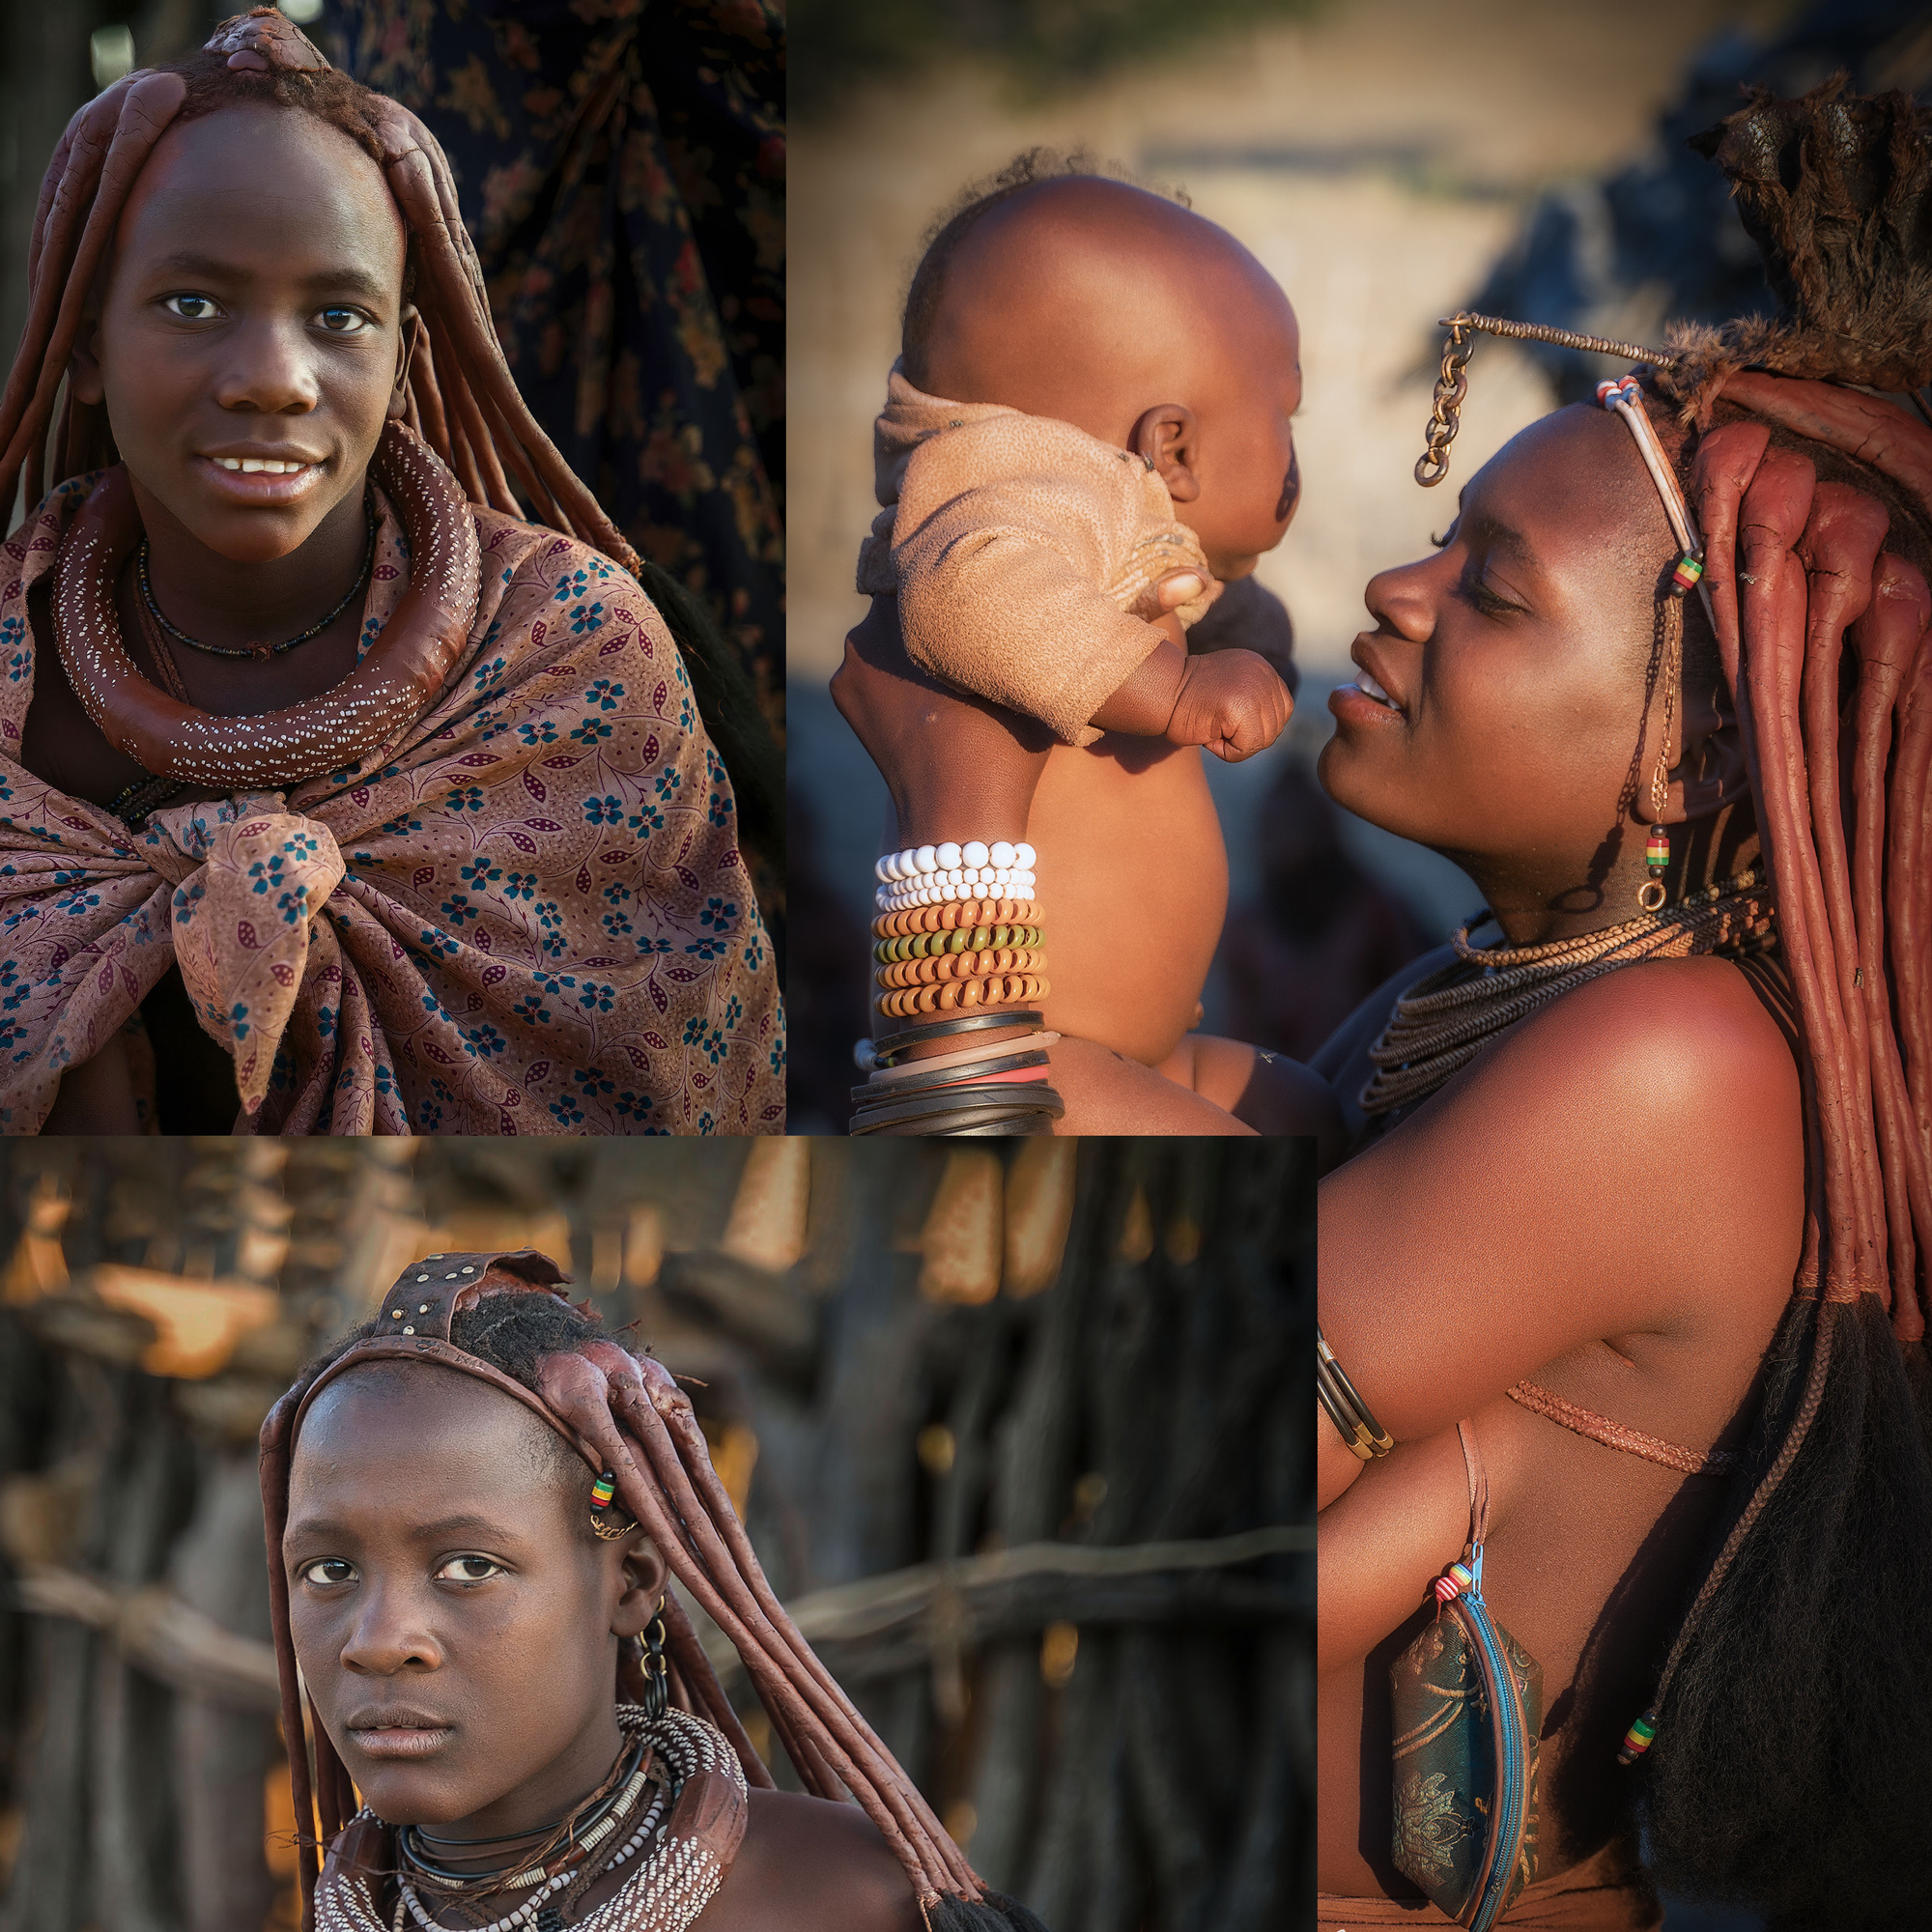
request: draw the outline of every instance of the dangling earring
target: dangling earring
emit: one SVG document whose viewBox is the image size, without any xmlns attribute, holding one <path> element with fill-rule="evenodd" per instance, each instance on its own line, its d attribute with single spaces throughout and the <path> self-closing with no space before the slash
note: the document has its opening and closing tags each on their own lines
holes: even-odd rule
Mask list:
<svg viewBox="0 0 1932 1932">
<path fill-rule="evenodd" d="M 644 1708 L 648 1721 L 655 1721 L 663 1717 L 668 1705 L 668 1664 L 664 1650 L 668 1636 L 664 1616 L 666 1601 L 662 1594 L 657 1611 L 645 1634 L 642 1671 L 644 1683 Z"/>
<path fill-rule="evenodd" d="M 1651 782 L 1652 822 L 1644 851 L 1649 877 L 1638 892 L 1638 903 L 1647 913 L 1661 912 L 1665 900 L 1663 877 L 1670 862 L 1670 838 L 1662 818 L 1667 802 L 1672 724 L 1674 721 L 1677 688 L 1681 678 L 1681 644 L 1684 621 L 1683 599 L 1703 574 L 1701 561 L 1687 552 L 1677 564 L 1662 616 L 1664 629 L 1664 712 L 1662 737 Z"/>
<path fill-rule="evenodd" d="M 616 1479 L 614 1471 L 607 1470 L 600 1474 L 593 1486 L 590 1502 L 592 1530 L 599 1539 L 610 1541 L 618 1540 L 628 1535 L 635 1526 L 634 1522 L 611 1510 L 615 1491 Z"/>
</svg>

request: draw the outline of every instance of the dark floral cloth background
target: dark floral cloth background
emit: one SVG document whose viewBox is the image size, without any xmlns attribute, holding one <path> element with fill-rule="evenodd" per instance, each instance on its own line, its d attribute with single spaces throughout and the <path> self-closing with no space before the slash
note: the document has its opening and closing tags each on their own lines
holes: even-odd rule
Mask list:
<svg viewBox="0 0 1932 1932">
<path fill-rule="evenodd" d="M 774 0 L 333 0 L 313 34 L 356 78 L 405 102 L 428 124 L 447 152 L 489 286 L 494 316 L 519 387 L 550 436 L 639 551 L 705 599 L 739 654 L 775 726 L 781 699 L 784 183 L 782 7 Z"/>
</svg>

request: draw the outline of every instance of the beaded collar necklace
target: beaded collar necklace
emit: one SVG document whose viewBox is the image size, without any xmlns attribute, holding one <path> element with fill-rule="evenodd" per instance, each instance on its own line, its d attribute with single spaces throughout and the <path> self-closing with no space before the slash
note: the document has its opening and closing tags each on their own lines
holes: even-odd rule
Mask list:
<svg viewBox="0 0 1932 1932">
<path fill-rule="evenodd" d="M 607 1838 L 628 1813 L 648 1777 L 643 1763 L 647 1747 L 641 1735 L 631 1739 L 610 1776 L 589 1797 L 564 1816 L 522 1833 L 471 1840 L 444 1837 L 419 1825 L 400 1826 L 396 1833 L 398 1855 L 415 1881 L 455 1898 L 519 1889 L 544 1880 L 558 1854 L 586 1852 Z M 492 1849 L 510 1856 L 497 1868 L 459 1870 L 442 1865 L 430 1854 L 477 1856 Z"/>
<path fill-rule="evenodd" d="M 365 549 L 357 577 L 343 597 L 326 615 L 298 635 L 278 644 L 249 644 L 238 648 L 211 644 L 190 637 L 167 619 L 153 592 L 148 570 L 149 543 L 144 535 L 136 554 L 136 576 L 147 613 L 170 639 L 209 655 L 227 658 L 264 660 L 290 650 L 317 637 L 334 623 L 363 590 L 373 565 L 378 526 L 372 500 L 365 495 L 363 506 L 366 526 Z"/>
<path fill-rule="evenodd" d="M 1492 917 L 1487 910 L 1454 935 L 1457 961 L 1426 979 L 1397 1003 L 1388 1025 L 1369 1055 L 1376 1069 L 1358 1102 L 1370 1118 L 1412 1105 L 1435 1092 L 1495 1036 L 1569 990 L 1602 975 L 1643 960 L 1750 951 L 1762 945 L 1772 931 L 1776 907 L 1766 867 L 1755 866 L 1664 909 L 1605 929 L 1531 947 L 1475 947 L 1469 943 L 1469 930 Z"/>
</svg>

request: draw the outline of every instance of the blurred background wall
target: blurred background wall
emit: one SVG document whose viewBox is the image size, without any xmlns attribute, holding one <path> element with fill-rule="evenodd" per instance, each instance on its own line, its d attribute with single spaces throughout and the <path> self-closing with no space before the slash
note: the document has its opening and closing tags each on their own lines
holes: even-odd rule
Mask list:
<svg viewBox="0 0 1932 1932">
<path fill-rule="evenodd" d="M 887 796 L 824 689 L 862 604 L 851 588 L 856 549 L 874 513 L 868 434 L 897 345 L 898 310 L 927 227 L 966 185 L 1037 143 L 1121 162 L 1149 185 L 1179 188 L 1253 250 L 1292 297 L 1301 323 L 1306 402 L 1296 430 L 1305 489 L 1296 523 L 1258 574 L 1293 612 L 1302 682 L 1291 729 L 1271 752 L 1234 769 L 1206 758 L 1230 846 L 1234 906 L 1207 1000 L 1207 1028 L 1304 1056 L 1373 984 L 1473 911 L 1475 892 L 1457 868 L 1328 808 L 1308 776 L 1330 726 L 1326 692 L 1345 677 L 1370 575 L 1416 555 L 1453 517 L 1453 490 L 1524 423 L 1612 372 L 1594 358 L 1524 355 L 1487 341 L 1477 354 L 1450 487 L 1426 493 L 1411 481 L 1441 346 L 1435 319 L 1463 305 L 1647 341 L 1668 316 L 1728 317 L 1768 303 L 1756 258 L 1714 168 L 1685 151 L 1684 138 L 1734 109 L 1746 80 L 1799 93 L 1844 66 L 1864 90 L 1932 83 L 1932 24 L 1918 0 L 1629 0 L 1614 9 L 1509 0 L 1210 0 L 1181 10 L 1142 0 L 981 0 L 942 14 L 888 0 L 807 0 L 794 14 L 790 500 L 794 506 L 787 667 L 792 828 L 793 1124 L 842 1125 L 853 1038 L 866 1030 L 864 923 Z"/>
<path fill-rule="evenodd" d="M 0 1927 L 6 1932 L 288 1932 L 294 1921 L 289 1811 L 270 1637 L 254 1436 L 269 1406 L 316 1347 L 363 1319 L 403 1267 L 436 1252 L 535 1245 L 558 1259 L 633 1348 L 646 1344 L 690 1385 L 717 1464 L 778 1592 L 988 1879 L 1027 1898 L 1055 1932 L 1279 1932 L 1307 1918 L 1311 1803 L 1313 1168 L 1303 1144 L 1019 1142 L 1006 1151 L 793 1140 L 755 1144 L 292 1143 L 113 1141 L 16 1144 L 0 1152 Z M 706 1638 L 761 1750 L 771 1738 L 726 1644 Z"/>
</svg>

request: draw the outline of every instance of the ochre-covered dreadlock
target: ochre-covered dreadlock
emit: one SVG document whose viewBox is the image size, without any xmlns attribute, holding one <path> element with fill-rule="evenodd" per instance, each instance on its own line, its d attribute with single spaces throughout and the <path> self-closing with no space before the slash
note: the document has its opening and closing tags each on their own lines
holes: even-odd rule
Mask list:
<svg viewBox="0 0 1932 1932">
<path fill-rule="evenodd" d="M 290 1469 L 300 1422 L 314 1395 L 338 1375 L 368 1361 L 430 1363 L 490 1382 L 532 1409 L 599 1471 L 615 1471 L 617 1498 L 650 1536 L 674 1577 L 730 1639 L 806 1791 L 820 1798 L 857 1800 L 901 1863 L 932 1932 L 1045 1932 L 1030 1912 L 985 1889 L 899 1765 L 812 1652 L 773 1593 L 711 1460 L 690 1401 L 663 1366 L 610 1340 L 586 1303 L 574 1308 L 554 1286 L 566 1279 L 548 1257 L 528 1251 L 439 1256 L 406 1270 L 377 1319 L 306 1371 L 270 1412 L 261 1432 L 261 1467 L 275 1641 L 298 1830 L 315 1818 L 323 1847 L 333 1841 L 357 1809 L 349 1776 L 319 1719 L 305 1724 L 281 1550 L 288 1517 Z M 773 1780 L 748 1741 L 689 1621 L 673 1598 L 665 1606 L 674 1698 L 721 1728 L 753 1784 L 769 1788 Z M 298 1856 L 306 1932 L 312 1932 L 319 1849 L 304 1842 Z M 626 1660 L 613 1693 L 641 1702 L 635 1660 Z"/>
<path fill-rule="evenodd" d="M 104 412 L 63 393 L 63 382 L 94 282 L 136 177 L 168 127 L 235 105 L 254 102 L 307 112 L 350 136 L 379 162 L 409 231 L 416 319 L 408 373 L 406 419 L 457 476 L 470 501 L 571 534 L 638 575 L 639 559 L 532 417 L 516 387 L 492 327 L 478 259 L 462 220 L 450 167 L 435 138 L 413 113 L 337 71 L 285 15 L 266 5 L 224 21 L 203 49 L 180 63 L 129 75 L 94 98 L 71 122 L 43 177 L 29 251 L 29 316 L 0 407 L 0 503 L 10 504 L 24 472 L 29 505 L 54 481 L 117 461 Z M 526 507 L 512 494 L 511 476 L 526 495 Z"/>
<path fill-rule="evenodd" d="M 1665 353 L 1469 313 L 1455 316 L 1419 481 L 1440 482 L 1462 395 L 1470 329 L 1634 356 L 1651 426 L 1667 441 L 1700 532 L 1714 646 L 1732 698 L 1791 983 L 1806 1142 L 1806 1215 L 1794 1293 L 1766 1359 L 1763 1397 L 1745 1468 L 1659 1677 L 1652 1749 L 1633 1727 L 1647 1864 L 1662 1889 L 1748 1904 L 1783 1929 L 1923 1922 L 1922 1791 L 1932 1761 L 1932 1387 L 1925 1346 L 1932 1264 L 1932 111 L 1898 93 L 1857 99 L 1839 74 L 1796 101 L 1752 91 L 1747 106 L 1691 143 L 1725 168 L 1785 314 L 1670 329 Z"/>
<path fill-rule="evenodd" d="M 1797 1009 L 1807 1142 L 1807 1213 L 1795 1296 L 1771 1353 L 1753 1463 L 1661 1673 L 1642 1799 L 1651 1861 L 1664 1886 L 1748 1901 L 1782 1924 L 1891 1924 L 1920 1898 L 1906 1849 L 1918 1835 L 1913 1767 L 1924 1768 L 1932 1700 L 1932 1395 L 1924 1352 L 1932 1228 L 1932 431 L 1898 405 L 1847 385 L 1913 391 L 1932 378 L 1932 114 L 1901 96 L 1853 99 L 1839 76 L 1797 102 L 1759 97 L 1697 144 L 1727 169 L 1789 315 L 1777 321 L 1672 331 L 1673 359 L 1646 377 L 1658 416 L 1677 415 L 1678 466 L 1701 531 L 1717 647 L 1735 708 Z"/>
</svg>

